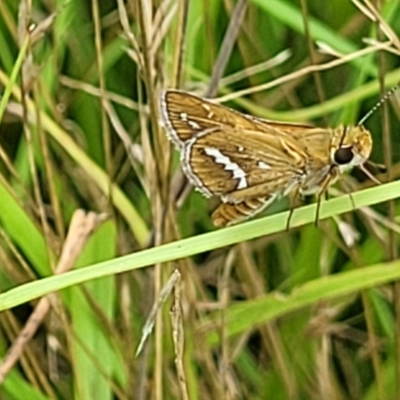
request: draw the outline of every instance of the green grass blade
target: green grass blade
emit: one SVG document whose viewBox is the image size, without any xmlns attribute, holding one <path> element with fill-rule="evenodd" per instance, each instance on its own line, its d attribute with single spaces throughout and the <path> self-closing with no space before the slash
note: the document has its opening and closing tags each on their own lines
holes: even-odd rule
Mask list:
<svg viewBox="0 0 400 400">
<path fill-rule="evenodd" d="M 64 274 L 25 284 L 0 295 L 0 311 L 10 308 L 57 290 L 105 276 L 145 267 L 153 264 L 175 260 L 263 236 L 284 231 L 289 212 L 284 212 L 278 214 L 201 235 L 185 239 L 91 266 Z M 390 183 L 352 193 L 354 202 L 357 208 L 373 205 L 400 197 L 400 180 Z M 322 203 L 320 217 L 322 219 L 354 210 L 349 195 L 344 195 Z M 291 222 L 292 228 L 314 222 L 316 213 L 316 203 L 295 210 Z"/>
</svg>

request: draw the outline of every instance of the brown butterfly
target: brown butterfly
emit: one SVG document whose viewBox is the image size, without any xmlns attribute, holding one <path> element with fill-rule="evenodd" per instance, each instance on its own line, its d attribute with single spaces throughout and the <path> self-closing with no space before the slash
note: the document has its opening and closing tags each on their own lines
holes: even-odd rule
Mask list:
<svg viewBox="0 0 400 400">
<path fill-rule="evenodd" d="M 362 125 L 352 126 L 340 126 L 334 129 L 313 127 L 305 124 L 295 124 L 266 120 L 247 115 L 184 91 L 174 90 L 165 90 L 160 97 L 160 112 L 163 124 L 169 137 L 181 153 L 181 163 L 184 172 L 192 184 L 207 197 L 218 196 L 222 202 L 212 214 L 213 223 L 217 226 L 231 225 L 249 218 L 263 210 L 279 197 L 289 195 L 294 197 L 314 194 L 320 197 L 330 185 L 334 183 L 343 172 L 357 166 L 370 175 L 363 165 L 369 158 L 372 148 L 371 134 Z"/>
</svg>

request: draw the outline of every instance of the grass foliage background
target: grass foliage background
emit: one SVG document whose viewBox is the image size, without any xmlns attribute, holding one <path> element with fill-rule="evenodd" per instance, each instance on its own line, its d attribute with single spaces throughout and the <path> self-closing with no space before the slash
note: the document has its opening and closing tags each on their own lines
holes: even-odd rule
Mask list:
<svg viewBox="0 0 400 400">
<path fill-rule="evenodd" d="M 268 208 L 263 217 L 226 229 L 214 230 L 209 215 L 216 204 L 185 186 L 178 158 L 158 123 L 157 96 L 161 88 L 176 87 L 211 96 L 239 110 L 266 118 L 328 126 L 357 123 L 400 78 L 399 2 L 386 0 L 377 10 L 370 2 L 286 0 L 74 1 L 0 1 L 0 311 L 0 399 L 18 399 L 400 399 L 400 300 L 397 213 L 400 142 L 397 137 L 400 112 L 397 91 L 364 123 L 375 139 L 372 160 L 387 165 L 388 172 L 377 176 L 384 184 L 376 185 L 356 170 L 347 178 L 344 194 L 332 189 L 332 198 L 322 203 L 319 227 L 314 226 L 316 204 L 309 204 L 295 210 L 289 231 L 285 231 L 288 203 L 285 198 Z M 87 243 L 78 233 L 70 234 L 78 244 L 66 252 L 66 234 L 75 231 L 70 219 L 79 208 L 101 215 Z M 21 343 L 23 328 L 43 295 L 49 308 L 38 318 L 39 328 L 28 343 Z M 61 262 L 70 262 L 72 271 L 54 275 Z M 141 353 L 136 357 L 144 326 L 147 338 Z M 6 363 L 23 349 L 14 367 Z"/>
</svg>

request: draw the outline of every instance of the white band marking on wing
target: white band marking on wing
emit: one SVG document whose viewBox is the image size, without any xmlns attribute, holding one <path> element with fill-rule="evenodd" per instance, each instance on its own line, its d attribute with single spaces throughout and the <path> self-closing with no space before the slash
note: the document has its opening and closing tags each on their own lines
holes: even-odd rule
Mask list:
<svg viewBox="0 0 400 400">
<path fill-rule="evenodd" d="M 228 156 L 224 156 L 217 148 L 205 147 L 205 153 L 210 156 L 215 158 L 215 163 L 224 165 L 224 169 L 228 171 L 233 171 L 233 178 L 240 180 L 238 184 L 237 189 L 243 189 L 247 187 L 246 172 L 236 163 L 231 161 Z"/>
</svg>

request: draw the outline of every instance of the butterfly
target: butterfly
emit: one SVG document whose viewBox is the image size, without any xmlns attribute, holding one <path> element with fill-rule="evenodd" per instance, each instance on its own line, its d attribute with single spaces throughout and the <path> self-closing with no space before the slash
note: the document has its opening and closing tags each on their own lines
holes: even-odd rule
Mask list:
<svg viewBox="0 0 400 400">
<path fill-rule="evenodd" d="M 169 138 L 180 152 L 180 160 L 184 173 L 195 188 L 207 197 L 216 196 L 222 201 L 212 214 L 213 224 L 220 227 L 234 224 L 247 219 L 262 211 L 279 197 L 290 196 L 294 198 L 298 196 L 317 195 L 319 199 L 329 186 L 335 183 L 343 173 L 356 166 L 360 168 L 370 177 L 370 172 L 363 167 L 371 153 L 373 141 L 370 132 L 360 124 L 356 126 L 340 126 L 336 128 L 320 128 L 305 124 L 289 123 L 267 120 L 244 114 L 185 91 L 170 89 L 161 92 L 159 105 L 161 121 Z"/>
</svg>

